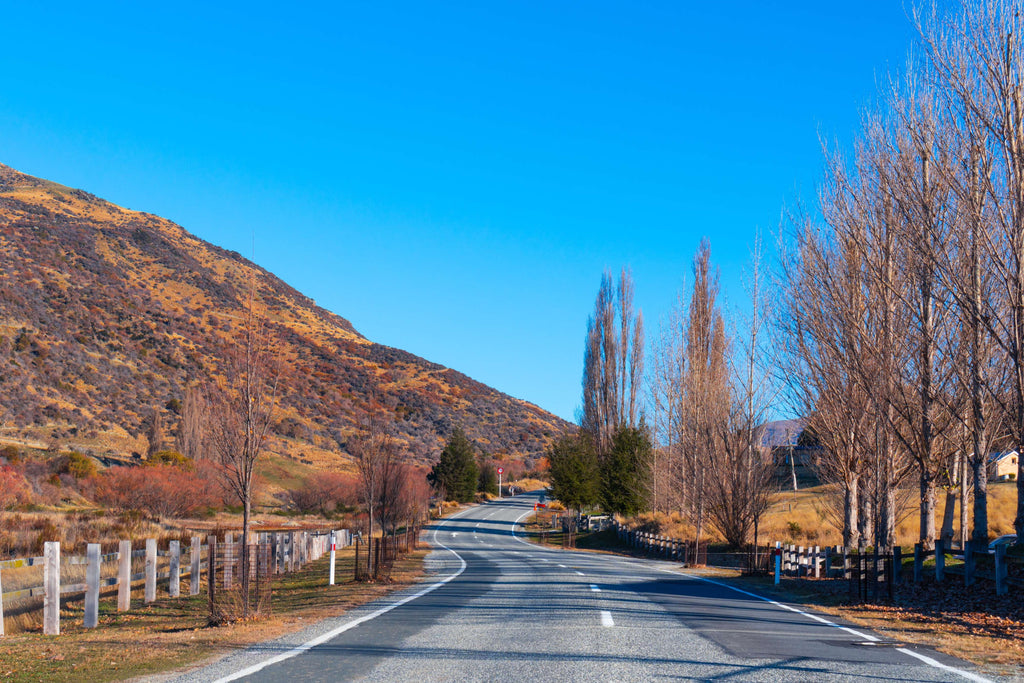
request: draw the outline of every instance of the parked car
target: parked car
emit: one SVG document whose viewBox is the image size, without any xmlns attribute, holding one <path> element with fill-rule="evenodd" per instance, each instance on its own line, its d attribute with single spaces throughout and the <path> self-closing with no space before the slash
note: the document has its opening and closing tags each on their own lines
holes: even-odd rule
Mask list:
<svg viewBox="0 0 1024 683">
<path fill-rule="evenodd" d="M 1016 544 L 1017 540 L 1017 535 L 1012 533 L 1003 535 L 992 541 L 989 545 L 988 553 L 994 554 L 997 546 L 1003 545 L 1008 546 Z"/>
</svg>

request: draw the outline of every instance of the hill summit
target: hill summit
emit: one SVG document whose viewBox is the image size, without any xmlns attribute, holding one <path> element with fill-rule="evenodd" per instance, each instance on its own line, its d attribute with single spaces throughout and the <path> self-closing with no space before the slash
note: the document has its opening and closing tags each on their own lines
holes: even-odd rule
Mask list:
<svg viewBox="0 0 1024 683">
<path fill-rule="evenodd" d="M 0 164 L 0 442 L 38 442 L 117 456 L 146 450 L 145 434 L 154 413 L 161 418 L 171 442 L 185 388 L 217 371 L 237 331 L 250 281 L 255 280 L 278 354 L 287 366 L 273 451 L 326 466 L 342 454 L 360 416 L 370 407 L 391 411 L 400 438 L 413 461 L 429 462 L 457 424 L 485 451 L 530 464 L 569 423 L 537 407 L 499 392 L 456 371 L 366 339 L 347 320 L 322 308 L 283 281 L 239 255 L 205 242 L 174 223 L 151 214 L 124 209 L 84 191 L 29 176 Z"/>
</svg>

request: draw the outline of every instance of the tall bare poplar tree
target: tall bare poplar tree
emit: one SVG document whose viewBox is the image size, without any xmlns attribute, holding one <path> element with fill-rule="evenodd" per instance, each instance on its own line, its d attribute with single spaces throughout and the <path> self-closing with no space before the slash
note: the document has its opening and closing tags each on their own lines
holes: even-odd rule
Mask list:
<svg viewBox="0 0 1024 683">
<path fill-rule="evenodd" d="M 606 453 L 610 448 L 614 433 L 622 426 L 636 427 L 639 416 L 639 395 L 643 374 L 643 327 L 642 312 L 633 312 L 633 282 L 630 272 L 623 268 L 616 288 L 610 271 L 603 274 L 592 317 L 589 319 L 584 358 L 582 428 L 591 435 L 599 453 Z"/>
<path fill-rule="evenodd" d="M 279 370 L 274 357 L 275 350 L 267 326 L 266 318 L 256 301 L 256 281 L 252 279 L 243 311 L 241 337 L 228 354 L 224 375 L 209 386 L 207 401 L 210 407 L 210 445 L 221 466 L 227 488 L 237 497 L 243 509 L 241 568 L 241 582 L 243 617 L 250 613 L 250 559 L 248 537 L 254 494 L 253 486 L 258 462 L 264 450 L 274 423 L 278 396 Z"/>
</svg>

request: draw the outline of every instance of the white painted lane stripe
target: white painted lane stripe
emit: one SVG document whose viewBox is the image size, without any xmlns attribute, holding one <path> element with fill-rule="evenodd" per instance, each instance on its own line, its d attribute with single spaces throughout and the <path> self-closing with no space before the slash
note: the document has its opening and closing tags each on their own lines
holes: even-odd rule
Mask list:
<svg viewBox="0 0 1024 683">
<path fill-rule="evenodd" d="M 600 614 L 602 626 L 607 627 L 614 627 L 614 622 L 610 611 L 602 610 Z"/>
<path fill-rule="evenodd" d="M 575 571 L 576 574 L 580 576 L 584 576 L 585 575 L 584 573 L 579 571 Z"/>
<path fill-rule="evenodd" d="M 916 658 L 933 667 L 953 673 L 970 680 L 980 683 L 992 683 L 989 680 L 978 675 L 943 664 L 934 659 L 906 648 L 896 648 L 896 650 L 912 657 Z"/>
<path fill-rule="evenodd" d="M 711 583 L 769 603 L 832 627 L 838 628 L 858 637 L 871 642 L 877 642 L 881 639 L 871 634 L 864 633 L 848 627 L 842 626 L 826 619 L 768 598 L 710 578 L 687 574 L 681 574 L 675 571 L 659 568 L 659 571 Z M 964 678 L 981 683 L 992 683 L 988 680 L 973 673 L 943 664 L 934 659 L 912 651 L 906 648 L 894 648 L 898 651 L 918 659 L 931 666 L 954 673 Z"/>
<path fill-rule="evenodd" d="M 566 565 L 560 564 L 556 565 L 559 566 L 561 568 L 567 568 Z"/>
<path fill-rule="evenodd" d="M 859 638 L 872 642 L 881 640 L 870 633 L 863 633 L 854 629 L 837 624 L 821 617 L 801 610 L 768 598 L 710 578 L 688 574 L 684 576 L 720 586 L 763 601 L 778 607 L 801 615 L 824 624 L 846 631 Z M 658 568 L 659 571 L 680 576 L 679 572 Z"/>
<path fill-rule="evenodd" d="M 465 560 L 456 552 L 438 541 L 437 536 L 438 526 L 433 533 L 434 541 L 437 545 L 453 554 L 460 561 L 460 567 L 458 571 L 412 595 L 406 597 L 396 602 L 381 608 L 372 613 L 345 623 L 320 636 L 283 653 L 216 680 L 214 683 L 227 683 L 253 674 L 269 666 L 296 656 L 330 640 L 340 634 L 425 595 L 448 583 L 464 572 L 467 567 Z M 467 510 L 452 516 L 449 520 L 471 510 Z M 448 523 L 446 519 L 441 524 Z"/>
<path fill-rule="evenodd" d="M 600 592 L 601 589 L 596 585 L 592 584 L 591 583 L 590 588 L 592 592 Z"/>
</svg>

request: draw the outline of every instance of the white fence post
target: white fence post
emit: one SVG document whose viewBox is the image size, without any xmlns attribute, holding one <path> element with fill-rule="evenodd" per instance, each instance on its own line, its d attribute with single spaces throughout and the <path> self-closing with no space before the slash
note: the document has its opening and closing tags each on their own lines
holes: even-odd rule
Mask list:
<svg viewBox="0 0 1024 683">
<path fill-rule="evenodd" d="M 170 597 L 179 597 L 180 593 L 180 541 L 176 540 L 169 541 L 169 584 L 168 589 Z"/>
<path fill-rule="evenodd" d="M 45 542 L 44 547 L 44 616 L 43 631 L 45 635 L 60 635 L 60 542 Z"/>
<path fill-rule="evenodd" d="M 131 564 L 132 544 L 130 540 L 122 540 L 119 544 L 118 594 L 118 611 L 126 611 L 130 609 L 131 595 Z"/>
<path fill-rule="evenodd" d="M 233 548 L 233 534 L 229 532 L 225 533 L 224 546 L 224 563 L 223 586 L 226 589 L 231 589 L 233 582 L 233 561 L 234 557 Z"/>
<path fill-rule="evenodd" d="M 201 580 L 201 538 L 198 536 L 193 536 L 191 542 L 191 558 L 190 595 L 199 595 Z"/>
<path fill-rule="evenodd" d="M 145 573 L 144 602 L 147 604 L 156 600 L 156 579 L 157 557 L 157 551 L 156 538 L 146 539 L 145 550 Z"/>
<path fill-rule="evenodd" d="M 83 624 L 85 628 L 95 628 L 98 624 L 98 609 L 100 582 L 100 544 L 87 544 L 87 551 L 86 590 Z"/>
</svg>

